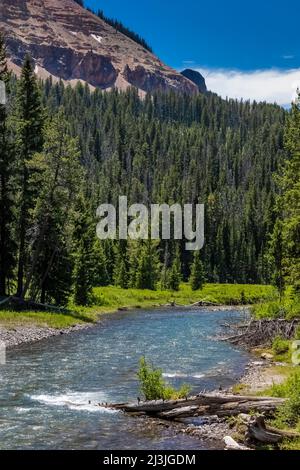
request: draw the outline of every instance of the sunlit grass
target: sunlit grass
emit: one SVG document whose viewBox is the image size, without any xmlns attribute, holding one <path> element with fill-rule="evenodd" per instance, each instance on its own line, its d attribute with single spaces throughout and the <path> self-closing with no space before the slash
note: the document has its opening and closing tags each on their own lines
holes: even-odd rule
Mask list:
<svg viewBox="0 0 300 470">
<path fill-rule="evenodd" d="M 269 301 L 265 302 L 260 302 L 254 306 L 252 310 L 253 316 L 259 319 L 268 319 L 281 318 L 292 319 L 300 316 L 300 299 L 299 295 L 294 295 L 293 290 L 289 287 L 288 287 L 281 301 L 278 294 L 274 296 L 274 298 Z"/>
<path fill-rule="evenodd" d="M 174 302 L 179 305 L 188 305 L 200 301 L 205 301 L 221 305 L 230 305 L 253 304 L 260 301 L 269 300 L 275 296 L 275 289 L 271 286 L 253 285 L 223 284 L 206 284 L 201 291 L 192 291 L 191 287 L 186 283 L 182 283 L 178 292 L 164 291 L 153 291 L 132 289 L 126 290 L 114 287 L 95 288 L 94 293 L 98 305 L 109 306 L 132 306 L 139 305 L 143 307 Z"/>
<path fill-rule="evenodd" d="M 88 317 L 83 317 L 75 312 L 66 313 L 34 311 L 24 311 L 0 310 L 0 326 L 12 327 L 20 325 L 29 326 L 33 324 L 42 327 L 42 326 L 56 328 L 65 328 L 70 327 L 76 324 L 83 323 L 92 320 Z"/>
<path fill-rule="evenodd" d="M 252 304 L 262 301 L 272 299 L 276 293 L 272 286 L 251 285 L 225 284 L 206 284 L 201 291 L 192 291 L 188 284 L 182 283 L 179 292 L 142 290 L 134 289 L 125 290 L 114 286 L 104 287 L 95 287 L 93 294 L 93 298 L 90 306 L 84 307 L 75 305 L 70 301 L 66 312 L 57 312 L 25 311 L 19 312 L 8 310 L 0 310 L 0 324 L 12 327 L 17 324 L 24 325 L 36 324 L 40 326 L 49 326 L 55 328 L 64 328 L 72 326 L 79 323 L 91 322 L 96 321 L 100 314 L 114 312 L 119 309 L 152 308 L 166 305 L 174 302 L 179 305 L 190 305 L 199 301 L 205 301 L 221 305 L 229 305 Z"/>
</svg>

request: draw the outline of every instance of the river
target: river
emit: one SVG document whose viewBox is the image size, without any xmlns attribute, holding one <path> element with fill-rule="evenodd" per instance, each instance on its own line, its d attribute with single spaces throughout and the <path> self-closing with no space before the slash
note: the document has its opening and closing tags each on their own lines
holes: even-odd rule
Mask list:
<svg viewBox="0 0 300 470">
<path fill-rule="evenodd" d="M 214 312 L 206 310 L 158 309 L 117 313 L 104 316 L 102 324 L 80 332 L 53 338 L 30 345 L 24 345 L 7 352 L 7 364 L 0 366 L 0 449 L 149 449 L 206 449 L 206 443 L 184 434 L 173 435 L 169 430 L 148 428 L 137 418 L 128 417 L 118 412 L 112 412 L 95 405 L 99 403 L 129 401 L 136 400 L 139 394 L 136 376 L 139 358 L 143 355 L 163 370 L 165 378 L 173 384 L 190 383 L 195 392 L 229 386 L 235 382 L 242 373 L 249 358 L 248 354 L 227 343 L 219 341 L 215 338 L 224 322 L 237 322 L 243 314 L 237 310 Z"/>
</svg>

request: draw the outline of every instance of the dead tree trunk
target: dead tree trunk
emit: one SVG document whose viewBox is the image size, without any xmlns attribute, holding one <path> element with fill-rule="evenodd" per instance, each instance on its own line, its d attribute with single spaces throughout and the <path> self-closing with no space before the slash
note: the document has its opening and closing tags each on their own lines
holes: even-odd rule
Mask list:
<svg viewBox="0 0 300 470">
<path fill-rule="evenodd" d="M 281 442 L 283 438 L 287 438 L 291 439 L 300 437 L 300 434 L 296 433 L 296 432 L 280 430 L 266 425 L 265 421 L 263 416 L 252 416 L 244 415 L 240 416 L 247 426 L 248 430 L 246 434 L 246 438 L 252 440 L 267 444 L 277 444 Z"/>
<path fill-rule="evenodd" d="M 214 415 L 221 417 L 237 415 L 243 413 L 248 413 L 252 411 L 259 412 L 267 412 L 272 413 L 286 400 L 279 398 L 245 396 L 241 396 L 226 394 L 204 394 L 182 400 L 156 401 L 143 402 L 136 404 L 129 403 L 117 404 L 110 404 L 106 407 L 113 409 L 121 410 L 127 413 L 142 413 L 156 417 L 166 419 L 177 419 L 191 417 Z"/>
</svg>

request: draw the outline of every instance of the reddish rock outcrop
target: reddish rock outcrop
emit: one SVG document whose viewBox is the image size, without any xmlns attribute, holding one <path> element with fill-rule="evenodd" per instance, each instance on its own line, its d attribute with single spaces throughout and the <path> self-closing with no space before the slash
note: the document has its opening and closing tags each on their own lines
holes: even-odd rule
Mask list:
<svg viewBox="0 0 300 470">
<path fill-rule="evenodd" d="M 198 87 L 190 80 L 164 64 L 153 54 L 126 36 L 116 30 L 104 21 L 83 8 L 72 0 L 0 0 L 0 29 L 5 33 L 11 68 L 17 73 L 27 52 L 31 55 L 35 64 L 35 71 L 42 79 L 50 75 L 56 79 L 62 79 L 71 83 L 81 80 L 92 86 L 107 90 L 113 88 L 125 89 L 129 86 L 134 86 L 143 92 L 151 92 L 157 90 L 167 90 L 171 89 L 190 94 L 198 93 Z"/>
</svg>

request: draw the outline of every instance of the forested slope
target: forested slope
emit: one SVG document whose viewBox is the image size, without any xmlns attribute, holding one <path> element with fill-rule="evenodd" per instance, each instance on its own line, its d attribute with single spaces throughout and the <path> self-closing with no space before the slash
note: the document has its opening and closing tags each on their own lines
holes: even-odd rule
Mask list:
<svg viewBox="0 0 300 470">
<path fill-rule="evenodd" d="M 1 197 L 0 278 L 2 295 L 17 292 L 19 296 L 50 302 L 65 303 L 72 291 L 77 304 L 87 304 L 92 287 L 114 283 L 122 287 L 177 289 L 181 280 L 188 280 L 193 265 L 194 284 L 200 286 L 204 279 L 216 282 L 262 283 L 270 281 L 274 266 L 266 255 L 269 251 L 268 243 L 275 221 L 276 182 L 274 176 L 287 154 L 284 148 L 284 130 L 286 111 L 275 105 L 224 100 L 213 94 L 190 96 L 174 93 L 158 93 L 141 100 L 136 90 L 103 92 L 79 84 L 74 88 L 50 81 L 37 82 L 28 57 L 25 62 L 20 80 L 13 78 L 6 68 L 5 51 L 2 45 L 0 76 L 7 83 L 8 105 L 1 107 Z M 120 195 L 127 195 L 130 203 L 205 203 L 205 245 L 199 256 L 185 250 L 185 242 L 164 241 L 134 242 L 99 241 L 96 237 L 96 209 L 100 204 L 110 202 L 116 205 Z"/>
<path fill-rule="evenodd" d="M 44 89 L 44 104 L 54 112 L 61 105 L 72 127 L 72 133 L 79 137 L 82 160 L 87 169 L 94 205 L 109 201 L 116 204 L 119 195 L 127 194 L 130 202 L 161 203 L 204 203 L 206 207 L 205 245 L 203 255 L 208 279 L 212 281 L 263 282 L 268 280 L 268 274 L 263 257 L 266 249 L 267 235 L 272 228 L 275 187 L 273 176 L 283 158 L 283 128 L 286 112 L 279 107 L 266 104 L 252 104 L 223 99 L 213 94 L 190 97 L 174 94 L 157 94 L 141 102 L 135 92 L 104 94 L 98 91 L 91 94 L 87 87 L 78 86 L 75 90 L 47 83 Z M 188 263 L 190 254 L 182 252 L 182 261 Z M 188 267 L 184 265 L 184 274 L 188 274 Z"/>
</svg>

